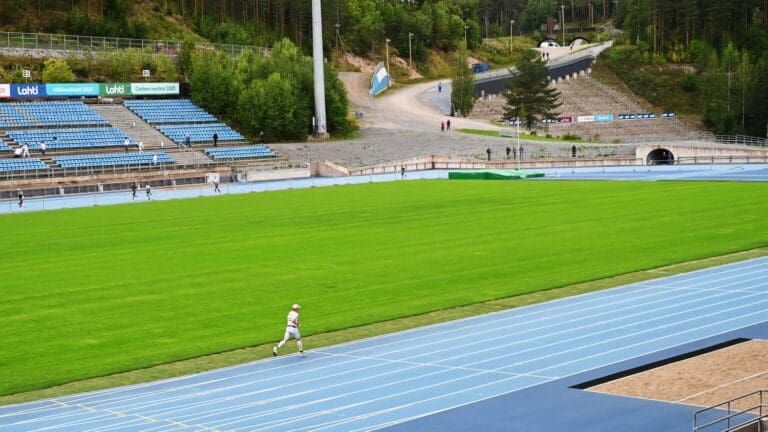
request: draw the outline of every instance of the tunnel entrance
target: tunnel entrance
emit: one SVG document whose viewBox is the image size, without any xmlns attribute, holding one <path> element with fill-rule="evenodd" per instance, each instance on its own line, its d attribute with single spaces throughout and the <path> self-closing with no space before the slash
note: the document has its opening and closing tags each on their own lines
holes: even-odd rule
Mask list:
<svg viewBox="0 0 768 432">
<path fill-rule="evenodd" d="M 673 153 L 669 150 L 661 148 L 653 150 L 649 153 L 646 159 L 646 165 L 673 165 L 675 160 Z"/>
</svg>

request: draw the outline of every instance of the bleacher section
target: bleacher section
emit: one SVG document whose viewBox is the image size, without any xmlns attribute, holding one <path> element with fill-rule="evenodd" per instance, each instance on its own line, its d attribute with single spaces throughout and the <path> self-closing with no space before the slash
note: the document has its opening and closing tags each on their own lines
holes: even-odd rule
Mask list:
<svg viewBox="0 0 768 432">
<path fill-rule="evenodd" d="M 218 142 L 229 141 L 246 141 L 243 136 L 225 124 L 221 123 L 205 123 L 201 124 L 194 124 L 167 126 L 156 126 L 160 131 L 175 142 L 180 144 L 185 142 L 186 135 L 189 134 L 191 142 L 211 142 L 213 133 L 218 135 Z"/>
<path fill-rule="evenodd" d="M 0 127 L 24 127 L 47 126 L 68 126 L 72 125 L 87 126 L 99 126 L 108 124 L 106 120 L 87 106 L 81 101 L 52 101 L 48 102 L 0 103 Z"/>
<path fill-rule="evenodd" d="M 22 171 L 33 170 L 45 170 L 51 168 L 38 158 L 25 158 L 23 159 L 6 159 L 0 160 L 0 172 Z"/>
<path fill-rule="evenodd" d="M 12 150 L 10 146 L 6 145 L 8 144 L 3 141 L 0 141 L 0 152 L 9 151 L 11 151 Z"/>
<path fill-rule="evenodd" d="M 276 157 L 275 153 L 264 145 L 258 145 L 254 146 L 229 147 L 215 148 L 206 148 L 205 153 L 214 160 L 226 160 L 252 158 L 271 158 Z"/>
<path fill-rule="evenodd" d="M 190 123 L 218 122 L 218 119 L 190 101 L 185 99 L 180 100 L 174 99 L 169 100 L 128 100 L 124 101 L 124 105 L 148 123 L 153 124 Z"/>
<path fill-rule="evenodd" d="M 63 168 L 103 167 L 113 166 L 136 165 L 147 165 L 169 163 L 175 163 L 174 159 L 162 151 L 157 152 L 131 153 L 96 154 L 53 157 L 53 161 Z M 155 156 L 157 156 L 157 160 L 155 162 Z"/>
<path fill-rule="evenodd" d="M 25 142 L 29 144 L 30 150 L 38 150 L 40 141 L 45 141 L 47 150 L 74 149 L 82 149 L 108 147 L 123 147 L 126 136 L 118 129 L 110 127 L 101 127 L 98 128 L 41 129 L 29 130 L 10 130 L 5 132 L 8 136 L 20 145 Z M 128 140 L 131 146 L 138 145 L 134 140 Z M 55 136 L 57 140 L 52 140 Z"/>
</svg>

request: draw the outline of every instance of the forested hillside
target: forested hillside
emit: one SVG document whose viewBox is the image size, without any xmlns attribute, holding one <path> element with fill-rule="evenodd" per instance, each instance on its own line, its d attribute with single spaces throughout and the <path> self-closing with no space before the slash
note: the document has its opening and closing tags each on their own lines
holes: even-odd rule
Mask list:
<svg viewBox="0 0 768 432">
<path fill-rule="evenodd" d="M 742 133 L 765 136 L 768 119 L 768 0 L 349 0 L 322 0 L 325 49 L 329 52 L 336 49 L 363 55 L 382 52 L 385 44 L 403 57 L 410 53 L 415 63 L 423 62 L 431 51 L 453 53 L 465 39 L 470 50 L 482 49 L 482 39 L 524 34 L 535 39 L 543 36 L 556 25 L 565 24 L 565 36 L 607 34 L 616 39 L 617 46 L 606 54 L 606 63 L 634 90 L 662 107 L 701 115 L 716 133 Z M 307 54 L 311 50 L 311 0 L 3 0 L 0 10 L 0 29 L 130 37 L 191 39 L 202 38 L 215 42 L 264 46 L 271 46 L 286 37 Z"/>
</svg>

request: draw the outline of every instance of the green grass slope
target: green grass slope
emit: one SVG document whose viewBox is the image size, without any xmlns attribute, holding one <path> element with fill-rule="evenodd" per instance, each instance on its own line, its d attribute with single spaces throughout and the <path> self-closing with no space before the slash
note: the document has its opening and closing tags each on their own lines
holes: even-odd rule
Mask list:
<svg viewBox="0 0 768 432">
<path fill-rule="evenodd" d="M 0 245 L 6 253 L 6 264 L 0 271 L 2 290 L 0 340 L 0 394 L 9 394 L 271 341 L 281 338 L 289 304 L 301 302 L 304 334 L 312 334 L 569 284 L 768 244 L 766 185 L 754 183 L 702 183 L 421 181 L 278 192 L 0 216 Z"/>
</svg>

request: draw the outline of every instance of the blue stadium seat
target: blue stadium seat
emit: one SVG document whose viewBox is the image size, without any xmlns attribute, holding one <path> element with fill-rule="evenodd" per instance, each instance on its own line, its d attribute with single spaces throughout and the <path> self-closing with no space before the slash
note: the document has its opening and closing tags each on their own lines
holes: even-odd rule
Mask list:
<svg viewBox="0 0 768 432">
<path fill-rule="evenodd" d="M 95 126 L 108 125 L 107 121 L 81 101 L 45 101 L 41 102 L 0 103 L 0 124 L 4 127 L 64 126 L 76 125 L 85 126 Z"/>
<path fill-rule="evenodd" d="M 218 160 L 234 159 L 253 158 L 272 158 L 276 156 L 275 153 L 264 145 L 256 145 L 254 146 L 226 147 L 216 148 L 206 148 L 205 153 L 213 159 Z"/>
<path fill-rule="evenodd" d="M 129 153 L 93 154 L 83 155 L 61 156 L 54 157 L 53 161 L 63 168 L 105 167 L 112 166 L 141 165 L 146 165 L 176 163 L 174 159 L 161 150 L 157 152 Z M 157 160 L 155 161 L 155 156 L 157 156 Z"/>
<path fill-rule="evenodd" d="M 78 128 L 56 129 L 6 130 L 7 135 L 18 144 L 28 143 L 30 150 L 38 150 L 41 142 L 45 141 L 47 150 L 116 147 L 123 147 L 127 136 L 117 128 L 107 127 L 98 128 Z M 129 145 L 136 146 L 137 141 L 129 139 Z M 53 140 L 54 136 L 58 139 Z"/>
<path fill-rule="evenodd" d="M 50 169 L 50 167 L 38 158 L 25 158 L 21 159 L 4 159 L 0 160 L 0 172 L 24 171 L 31 170 L 43 170 Z"/>
</svg>

